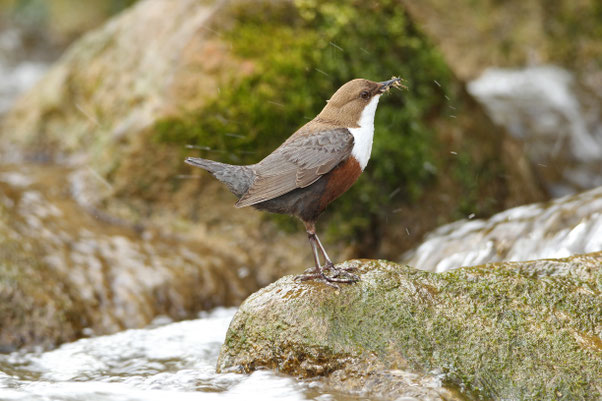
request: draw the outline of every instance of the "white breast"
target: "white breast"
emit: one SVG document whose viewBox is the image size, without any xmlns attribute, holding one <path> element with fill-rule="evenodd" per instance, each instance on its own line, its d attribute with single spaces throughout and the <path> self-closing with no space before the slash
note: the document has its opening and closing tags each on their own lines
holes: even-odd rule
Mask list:
<svg viewBox="0 0 602 401">
<path fill-rule="evenodd" d="M 363 171 L 368 163 L 370 156 L 373 142 L 374 126 L 374 119 L 380 95 L 376 95 L 364 109 L 358 122 L 359 128 L 348 128 L 354 138 L 354 146 L 352 150 L 352 154 L 358 161 L 362 170 Z"/>
</svg>

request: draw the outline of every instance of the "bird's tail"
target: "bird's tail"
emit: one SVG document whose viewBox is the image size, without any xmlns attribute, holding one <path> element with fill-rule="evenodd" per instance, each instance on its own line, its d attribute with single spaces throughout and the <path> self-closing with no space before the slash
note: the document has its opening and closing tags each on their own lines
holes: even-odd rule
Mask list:
<svg viewBox="0 0 602 401">
<path fill-rule="evenodd" d="M 247 166 L 232 165 L 205 159 L 192 157 L 188 157 L 185 162 L 191 165 L 202 168 L 208 171 L 216 178 L 227 186 L 229 190 L 239 198 L 244 195 L 252 184 L 255 178 L 255 175 L 252 169 Z"/>
</svg>

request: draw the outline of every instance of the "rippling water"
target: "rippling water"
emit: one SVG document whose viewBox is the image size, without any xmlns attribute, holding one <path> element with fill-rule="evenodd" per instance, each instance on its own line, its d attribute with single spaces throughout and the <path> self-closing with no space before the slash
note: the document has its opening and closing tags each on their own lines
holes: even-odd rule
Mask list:
<svg viewBox="0 0 602 401">
<path fill-rule="evenodd" d="M 229 400 L 248 399 L 251 395 L 259 396 L 264 400 L 351 399 L 347 396 L 326 393 L 318 388 L 317 382 L 301 382 L 289 377 L 282 377 L 270 371 L 257 371 L 249 375 L 216 373 L 215 368 L 219 350 L 235 308 L 219 308 L 208 313 L 204 313 L 196 320 L 171 323 L 157 321 L 155 325 L 145 329 L 129 330 L 112 335 L 82 339 L 47 352 L 18 352 L 0 356 L 0 400 L 51 401 L 109 401 L 200 400 L 225 399 Z"/>
</svg>

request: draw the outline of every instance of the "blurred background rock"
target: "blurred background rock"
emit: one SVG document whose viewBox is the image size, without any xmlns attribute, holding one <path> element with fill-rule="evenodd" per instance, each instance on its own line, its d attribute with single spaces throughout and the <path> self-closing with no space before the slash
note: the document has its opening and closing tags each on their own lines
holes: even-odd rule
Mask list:
<svg viewBox="0 0 602 401">
<path fill-rule="evenodd" d="M 539 179 L 554 198 L 602 185 L 602 23 L 602 5 L 596 0 L 566 0 L 521 2 L 517 1 L 463 1 L 451 3 L 445 0 L 428 0 L 423 2 L 402 2 L 417 22 L 437 44 L 450 66 L 460 79 L 469 83 L 468 90 L 483 103 L 494 121 L 506 127 L 511 134 L 523 142 Z M 479 44 L 475 47 L 475 37 Z"/>
<path fill-rule="evenodd" d="M 46 1 L 42 0 L 0 0 L 0 72 L 4 78 L 0 82 L 0 114 L 5 113 L 12 103 L 14 96 L 31 86 L 41 75 L 50 63 L 57 59 L 66 47 L 85 32 L 98 26 L 111 16 L 135 2 L 126 0 L 94 1 L 84 2 L 69 0 Z"/>
<path fill-rule="evenodd" d="M 0 1 L 0 119 L 0 278 L 0 297 L 21 307 L 2 311 L 15 329 L 0 338 L 7 348 L 30 343 L 54 344 L 83 335 L 88 327 L 98 334 L 146 324 L 159 313 L 180 319 L 214 305 L 237 305 L 246 295 L 282 275 L 301 271 L 311 264 L 303 229 L 292 219 L 232 208 L 234 198 L 209 176 L 182 163 L 184 156 L 201 156 L 232 163 L 251 163 L 260 160 L 323 106 L 325 101 L 343 82 L 359 76 L 381 81 L 395 75 L 404 77 L 410 90 L 388 94 L 378 109 L 373 154 L 369 167 L 355 186 L 329 209 L 320 226 L 337 261 L 356 256 L 397 260 L 425 260 L 418 247 L 426 234 L 440 225 L 462 219 L 485 219 L 508 208 L 576 193 L 601 185 L 602 6 L 593 0 L 543 2 L 453 1 L 216 1 Z M 61 325 L 46 325 L 54 305 L 46 301 L 58 285 L 64 288 L 55 309 L 68 310 Z M 600 212 L 598 200 L 583 207 L 591 215 Z M 569 232 L 582 220 L 565 219 Z M 574 197 L 563 211 L 579 208 Z M 462 247 L 462 260 L 485 260 L 468 256 Z M 42 304 L 49 313 L 34 313 Z M 429 269 L 446 258 L 440 254 Z M 599 226 L 589 220 L 590 233 Z M 532 218 L 520 213 L 512 218 Z M 448 243 L 438 236 L 434 243 Z"/>
</svg>

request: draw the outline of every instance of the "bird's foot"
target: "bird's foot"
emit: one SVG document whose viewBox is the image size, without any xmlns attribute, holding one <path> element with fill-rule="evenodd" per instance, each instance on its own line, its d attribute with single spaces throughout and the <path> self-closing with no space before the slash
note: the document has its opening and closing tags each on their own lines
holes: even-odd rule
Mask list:
<svg viewBox="0 0 602 401">
<path fill-rule="evenodd" d="M 339 289 L 340 287 L 329 279 L 324 273 L 314 268 L 310 268 L 305 271 L 306 274 L 299 275 L 295 277 L 295 280 L 302 281 L 312 280 L 324 282 L 326 284 L 334 288 Z"/>
<path fill-rule="evenodd" d="M 350 272 L 358 269 L 352 266 L 342 268 L 335 266 L 332 262 L 325 264 L 324 270 L 328 270 L 334 273 L 331 278 L 336 278 L 336 282 L 343 282 L 352 283 L 356 282 L 360 280 L 359 276 L 358 276 Z"/>
<path fill-rule="evenodd" d="M 303 275 L 310 274 L 319 274 L 320 272 L 320 270 L 315 267 L 310 267 L 305 270 Z"/>
<path fill-rule="evenodd" d="M 297 276 L 296 280 L 302 281 L 311 280 L 321 281 L 330 286 L 338 289 L 340 287 L 335 283 L 354 283 L 360 280 L 358 276 L 349 272 L 348 269 L 340 268 L 335 267 L 333 263 L 327 263 L 323 269 L 311 268 L 305 270 L 304 274 Z M 326 275 L 325 270 L 335 274 L 330 275 Z"/>
</svg>

